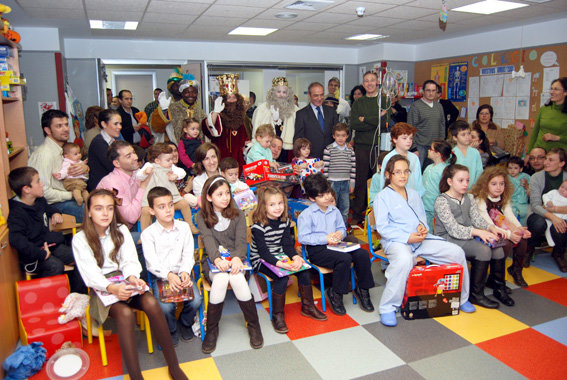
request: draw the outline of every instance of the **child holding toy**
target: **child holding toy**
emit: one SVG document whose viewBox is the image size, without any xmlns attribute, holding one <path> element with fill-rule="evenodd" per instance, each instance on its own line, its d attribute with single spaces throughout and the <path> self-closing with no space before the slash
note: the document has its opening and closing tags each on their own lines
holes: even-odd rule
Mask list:
<svg viewBox="0 0 567 380">
<path fill-rule="evenodd" d="M 469 171 L 466 166 L 455 164 L 444 169 L 439 186 L 440 195 L 436 200 L 434 206 L 434 214 L 436 219 L 435 234 L 461 247 L 465 252 L 467 259 L 471 261 L 471 286 L 469 298 L 472 304 L 478 305 L 487 308 L 499 308 L 499 303 L 485 296 L 484 291 L 489 265 L 495 282 L 494 296 L 507 306 L 513 306 L 514 302 L 508 295 L 505 288 L 505 253 L 501 247 L 494 247 L 494 243 L 501 237 L 505 237 L 505 233 L 494 225 L 489 223 L 482 218 L 472 195 L 467 193 L 469 185 Z"/>
<path fill-rule="evenodd" d="M 471 193 L 474 197 L 480 213 L 484 220 L 490 224 L 501 228 L 504 232 L 507 240 L 504 249 L 507 256 L 511 250 L 513 253 L 513 263 L 508 269 L 509 274 L 513 277 L 515 284 L 522 287 L 528 286 L 522 275 L 523 265 L 524 261 L 528 259 L 527 250 L 527 240 L 531 235 L 527 228 L 522 226 L 515 216 L 511 206 L 511 195 L 513 191 L 513 187 L 510 182 L 506 170 L 500 167 L 493 166 L 486 168 L 471 191 Z M 494 276 L 490 275 L 487 282 L 487 286 L 494 287 L 495 281 Z M 491 272 L 495 270 L 491 266 Z"/>
<path fill-rule="evenodd" d="M 216 344 L 219 333 L 218 325 L 221 316 L 228 284 L 230 284 L 246 320 L 251 348 L 258 349 L 263 346 L 263 339 L 255 303 L 243 271 L 243 262 L 247 257 L 246 223 L 244 214 L 236 206 L 231 194 L 229 184 L 223 176 L 216 175 L 207 179 L 203 187 L 202 198 L 202 207 L 196 218 L 205 247 L 201 264 L 203 268 L 203 273 L 211 282 L 211 287 L 207 312 L 207 330 L 202 346 L 203 353 L 212 353 L 216 348 Z M 229 260 L 221 256 L 220 245 L 230 252 Z M 221 271 L 213 274 L 209 267 L 209 261 Z"/>
<path fill-rule="evenodd" d="M 77 266 L 85 283 L 89 288 L 114 294 L 120 301 L 105 307 L 95 293 L 91 291 L 91 301 L 90 314 L 97 324 L 103 324 L 109 315 L 115 321 L 122 355 L 130 378 L 138 380 L 143 379 L 139 362 L 135 331 L 135 317 L 134 308 L 145 312 L 149 319 L 152 331 L 162 349 L 172 379 L 188 379 L 180 367 L 165 318 L 155 297 L 144 290 L 147 285 L 140 277 L 141 267 L 133 240 L 126 225 L 120 224 L 119 217 L 115 212 L 116 205 L 113 193 L 105 189 L 95 189 L 87 199 L 83 229 L 74 236 L 72 244 Z M 116 284 L 107 279 L 119 274 L 123 275 L 128 283 Z M 139 294 L 132 295 L 134 288 Z"/>
<path fill-rule="evenodd" d="M 284 311 L 286 292 L 289 276 L 278 277 L 259 260 L 261 259 L 275 266 L 292 271 L 300 270 L 304 262 L 302 256 L 295 251 L 290 234 L 290 223 L 288 215 L 287 199 L 283 191 L 276 187 L 265 186 L 258 189 L 258 207 L 253 213 L 252 242 L 250 246 L 250 256 L 253 267 L 258 271 L 272 278 L 272 324 L 276 332 L 284 334 L 289 331 L 285 322 Z M 318 310 L 314 304 L 310 274 L 308 270 L 303 270 L 293 274 L 297 277 L 301 300 L 301 315 L 321 321 L 327 320 L 327 316 Z M 275 256 L 285 254 L 284 258 Z"/>
<path fill-rule="evenodd" d="M 468 301 L 469 295 L 469 281 L 467 265 L 464 251 L 458 246 L 430 233 L 426 220 L 424 207 L 418 192 L 407 186 L 410 173 L 408 159 L 399 154 L 390 158 L 383 171 L 385 178 L 385 187 L 376 197 L 373 203 L 376 217 L 376 229 L 381 237 L 381 242 L 390 263 L 386 270 L 386 276 L 387 282 L 381 299 L 379 308 L 381 323 L 392 328 L 397 325 L 396 314 L 396 308 L 400 307 L 403 299 L 408 277 L 419 256 L 434 263 L 444 264 L 455 263 L 460 264 L 463 268 L 462 288 L 460 309 L 465 312 L 472 313 L 477 309 Z"/>
</svg>

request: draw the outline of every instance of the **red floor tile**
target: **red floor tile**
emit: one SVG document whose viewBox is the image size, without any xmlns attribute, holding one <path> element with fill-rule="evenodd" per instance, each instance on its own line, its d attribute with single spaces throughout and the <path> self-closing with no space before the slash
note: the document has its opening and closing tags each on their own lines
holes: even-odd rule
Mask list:
<svg viewBox="0 0 567 380">
<path fill-rule="evenodd" d="M 527 329 L 477 344 L 478 347 L 495 357 L 507 365 L 530 379 L 563 379 L 567 378 L 567 346 L 564 345 L 532 329 Z"/>
<path fill-rule="evenodd" d="M 331 312 L 328 305 L 326 314 L 329 320 L 325 321 L 316 321 L 310 318 L 302 316 L 300 312 L 301 308 L 301 303 L 296 303 L 286 304 L 285 309 L 285 320 L 289 329 L 288 336 L 291 340 L 299 339 L 322 334 L 352 327 L 358 326 L 358 323 L 347 315 L 343 316 L 337 316 Z"/>
<path fill-rule="evenodd" d="M 537 284 L 531 285 L 526 289 L 560 304 L 567 307 L 567 279 L 563 278 L 559 278 L 557 279 Z"/>
<path fill-rule="evenodd" d="M 88 345 L 86 337 L 84 339 L 84 346 L 82 349 L 88 354 L 90 361 L 89 369 L 87 373 L 81 380 L 91 380 L 102 379 L 115 376 L 122 375 L 123 371 L 121 351 L 119 345 L 118 335 L 114 334 L 111 337 L 106 339 L 106 346 L 108 362 L 108 366 L 104 367 L 102 365 L 99 346 L 97 337 L 93 337 L 93 343 Z M 44 364 L 43 369 L 35 375 L 30 378 L 30 380 L 49 380 Z"/>
</svg>

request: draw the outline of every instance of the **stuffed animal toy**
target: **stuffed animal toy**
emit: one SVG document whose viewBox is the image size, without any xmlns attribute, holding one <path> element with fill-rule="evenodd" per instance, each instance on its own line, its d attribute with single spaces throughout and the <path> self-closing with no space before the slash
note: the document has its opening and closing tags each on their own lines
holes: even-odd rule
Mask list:
<svg viewBox="0 0 567 380">
<path fill-rule="evenodd" d="M 70 293 L 66 298 L 62 306 L 59 310 L 59 313 L 63 313 L 58 317 L 58 321 L 60 324 L 64 324 L 74 319 L 80 320 L 84 318 L 87 307 L 89 304 L 89 296 L 83 294 L 75 293 Z"/>
<path fill-rule="evenodd" d="M 9 21 L 3 17 L 3 15 L 11 12 L 11 8 L 8 6 L 0 3 L 0 35 L 3 35 L 7 39 L 15 43 L 19 43 L 21 40 L 21 36 L 11 28 Z"/>
<path fill-rule="evenodd" d="M 139 143 L 140 147 L 145 148 L 143 149 L 147 148 L 153 144 L 153 137 L 149 127 L 147 124 L 148 118 L 144 111 L 141 111 L 137 113 L 136 112 L 135 116 L 140 126 L 140 130 L 138 131 L 141 137 L 141 141 Z"/>
</svg>

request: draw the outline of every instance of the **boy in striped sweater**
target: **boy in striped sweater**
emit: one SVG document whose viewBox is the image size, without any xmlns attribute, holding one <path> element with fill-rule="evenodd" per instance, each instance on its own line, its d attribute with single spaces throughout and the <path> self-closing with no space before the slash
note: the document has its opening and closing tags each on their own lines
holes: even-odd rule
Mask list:
<svg viewBox="0 0 567 380">
<path fill-rule="evenodd" d="M 333 137 L 335 142 L 326 147 L 323 154 L 324 168 L 323 173 L 328 179 L 332 188 L 336 193 L 337 207 L 341 213 L 346 227 L 348 218 L 349 204 L 349 196 L 353 193 L 355 184 L 356 172 L 356 160 L 354 150 L 348 146 L 347 141 L 349 132 L 349 128 L 347 124 L 340 122 L 333 127 Z"/>
</svg>

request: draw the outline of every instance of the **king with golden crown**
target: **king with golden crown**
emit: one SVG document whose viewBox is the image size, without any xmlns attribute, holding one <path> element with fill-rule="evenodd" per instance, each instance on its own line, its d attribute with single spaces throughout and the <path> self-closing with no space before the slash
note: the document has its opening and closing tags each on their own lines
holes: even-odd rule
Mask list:
<svg viewBox="0 0 567 380">
<path fill-rule="evenodd" d="M 217 145 L 221 154 L 221 158 L 232 157 L 238 161 L 240 168 L 245 164 L 243 154 L 245 143 L 250 140 L 250 134 L 252 129 L 252 125 L 249 118 L 245 115 L 244 98 L 238 92 L 238 79 L 239 75 L 235 73 L 230 73 L 217 76 L 219 87 L 220 96 L 215 99 L 213 109 L 206 119 L 202 121 L 202 129 L 205 135 L 211 139 L 211 141 Z"/>
</svg>

